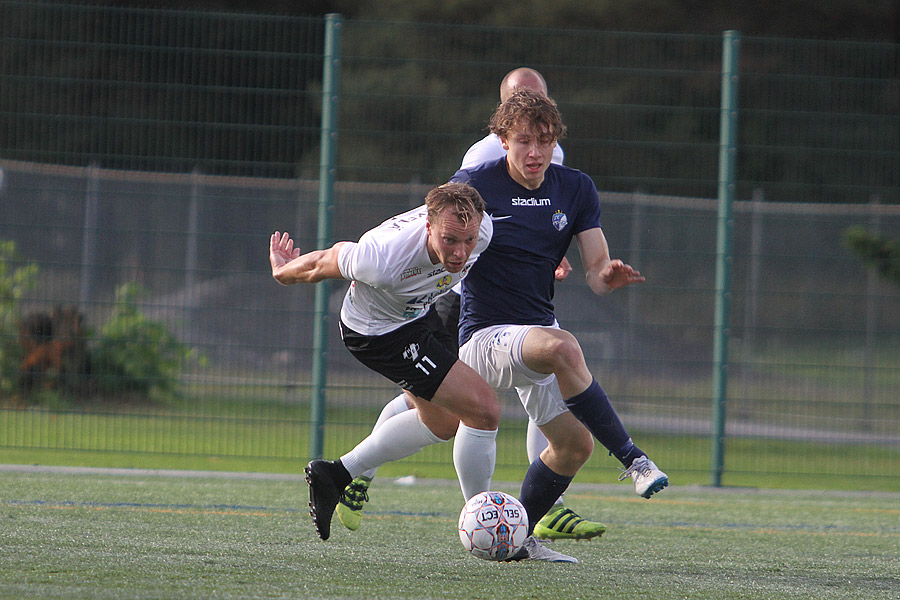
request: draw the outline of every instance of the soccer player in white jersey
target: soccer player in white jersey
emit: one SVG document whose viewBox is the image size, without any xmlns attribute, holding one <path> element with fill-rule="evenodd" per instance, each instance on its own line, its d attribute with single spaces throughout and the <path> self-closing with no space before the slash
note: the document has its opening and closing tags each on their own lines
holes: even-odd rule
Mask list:
<svg viewBox="0 0 900 600">
<path fill-rule="evenodd" d="M 544 539 L 590 539 L 603 534 L 607 530 L 604 524 L 584 519 L 573 510 L 565 506 L 561 495 L 554 505 L 535 527 L 535 536 Z M 339 519 L 348 529 L 357 530 L 361 521 L 363 504 L 368 501 L 368 488 L 376 473 L 374 468 L 353 480 L 347 487 L 336 510 Z M 499 94 L 501 103 L 505 101 L 517 90 L 526 89 L 537 91 L 546 95 L 548 91 L 546 81 L 538 71 L 524 66 L 508 72 L 501 81 Z M 494 160 L 506 158 L 506 151 L 500 138 L 494 132 L 488 135 L 471 146 L 464 155 L 460 169 L 469 169 Z M 447 294 L 436 301 L 435 308 L 454 338 L 458 336 L 459 300 L 459 286 L 455 286 L 453 294 Z M 548 441 L 533 420 L 529 418 L 526 436 L 526 451 L 530 463 L 548 446 Z M 389 418 L 415 406 L 402 393 L 385 406 L 375 425 L 375 430 Z M 564 280 L 572 269 L 564 256 L 555 272 L 556 280 Z M 555 144 L 550 162 L 563 165 L 564 154 L 560 144 Z M 449 439 L 456 430 L 449 425 L 444 433 L 436 432 L 443 439 Z"/>
<path fill-rule="evenodd" d="M 500 82 L 500 103 L 505 102 L 516 90 L 527 89 L 537 91 L 546 95 L 548 91 L 546 81 L 538 71 L 524 66 L 510 71 Z M 506 157 L 506 152 L 499 137 L 493 133 L 489 134 L 471 146 L 464 155 L 460 169 L 469 169 L 493 160 Z M 562 147 L 558 144 L 553 148 L 552 163 L 562 165 L 564 161 L 564 153 Z"/>
<path fill-rule="evenodd" d="M 396 216 L 364 234 L 357 242 L 338 242 L 330 248 L 301 254 L 288 234 L 276 232 L 271 236 L 269 253 L 273 277 L 281 284 L 314 283 L 328 279 L 346 279 L 351 281 L 342 306 L 340 324 L 343 342 L 357 359 L 410 392 L 417 408 L 385 425 L 337 461 L 313 460 L 305 469 L 310 489 L 311 516 L 322 540 L 328 540 L 332 515 L 344 488 L 355 477 L 369 469 L 406 456 L 435 440 L 427 424 L 432 420 L 460 421 L 456 439 L 467 448 L 456 465 L 462 488 L 474 494 L 489 489 L 495 461 L 499 406 L 495 391 L 456 356 L 456 340 L 449 339 L 434 311 L 429 310 L 435 300 L 464 278 L 492 238 L 492 223 L 483 213 L 483 202 L 477 191 L 465 184 L 448 183 L 429 191 L 424 206 Z"/>
</svg>

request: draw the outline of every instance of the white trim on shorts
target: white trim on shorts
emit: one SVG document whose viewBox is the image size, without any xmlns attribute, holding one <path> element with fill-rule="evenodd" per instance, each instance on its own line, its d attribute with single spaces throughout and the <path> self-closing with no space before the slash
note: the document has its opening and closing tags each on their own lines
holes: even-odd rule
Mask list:
<svg viewBox="0 0 900 600">
<path fill-rule="evenodd" d="M 555 375 L 536 372 L 526 366 L 522 359 L 522 347 L 525 336 L 536 325 L 495 325 L 476 331 L 459 350 L 459 358 L 477 372 L 488 384 L 497 389 L 515 388 L 522 404 L 530 419 L 540 427 L 568 410 L 565 404 Z M 556 324 L 551 328 L 559 328 Z"/>
</svg>

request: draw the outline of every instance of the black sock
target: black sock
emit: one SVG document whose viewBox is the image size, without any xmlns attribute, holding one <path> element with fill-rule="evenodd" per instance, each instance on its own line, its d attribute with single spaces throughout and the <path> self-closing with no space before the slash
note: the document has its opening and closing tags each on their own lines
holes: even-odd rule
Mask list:
<svg viewBox="0 0 900 600">
<path fill-rule="evenodd" d="M 531 535 L 537 522 L 543 517 L 567 488 L 572 481 L 572 477 L 557 474 L 544 464 L 539 456 L 529 467 L 522 484 L 519 500 L 525 508 L 529 518 L 529 535 Z"/>
<path fill-rule="evenodd" d="M 334 481 L 337 488 L 342 491 L 353 479 L 350 474 L 339 459 L 334 461 L 326 461 L 331 465 Z"/>
<path fill-rule="evenodd" d="M 624 449 L 631 441 L 629 436 L 622 423 L 611 404 L 608 397 L 595 379 L 583 392 L 564 401 L 566 405 L 575 417 L 585 425 L 599 442 L 612 454 Z"/>
</svg>

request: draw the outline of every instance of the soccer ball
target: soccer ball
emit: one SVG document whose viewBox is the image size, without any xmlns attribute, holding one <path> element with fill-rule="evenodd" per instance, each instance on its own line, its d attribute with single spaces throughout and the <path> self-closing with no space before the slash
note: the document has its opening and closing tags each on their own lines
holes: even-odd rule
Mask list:
<svg viewBox="0 0 900 600">
<path fill-rule="evenodd" d="M 460 514 L 458 524 L 459 536 L 464 547 L 476 557 L 487 560 L 500 561 L 508 558 L 516 553 L 523 545 L 528 535 L 528 516 L 522 504 L 515 498 L 503 492 L 490 491 L 477 494 L 468 500 Z"/>
</svg>

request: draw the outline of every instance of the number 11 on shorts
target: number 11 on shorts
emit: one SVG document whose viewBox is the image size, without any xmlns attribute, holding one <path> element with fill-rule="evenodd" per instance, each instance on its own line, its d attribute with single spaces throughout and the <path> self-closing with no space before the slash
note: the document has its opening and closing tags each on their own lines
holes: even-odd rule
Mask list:
<svg viewBox="0 0 900 600">
<path fill-rule="evenodd" d="M 415 365 L 415 367 L 423 371 L 426 375 L 430 375 L 431 371 L 422 363 L 426 363 L 432 368 L 436 367 L 436 364 L 432 361 L 427 356 L 423 356 L 421 361 L 417 362 Z"/>
</svg>

